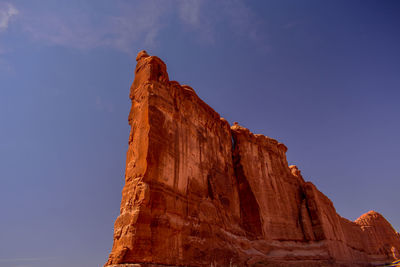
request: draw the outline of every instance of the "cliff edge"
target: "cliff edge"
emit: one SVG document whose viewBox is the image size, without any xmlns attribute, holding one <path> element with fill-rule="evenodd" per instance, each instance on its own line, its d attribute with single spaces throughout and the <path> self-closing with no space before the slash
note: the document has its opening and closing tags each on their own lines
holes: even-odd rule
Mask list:
<svg viewBox="0 0 400 267">
<path fill-rule="evenodd" d="M 384 264 L 400 258 L 400 236 L 379 213 L 369 212 L 353 222 L 338 215 L 331 201 L 310 182 L 305 182 L 297 166 L 289 166 L 286 157 L 287 146 L 271 138 L 253 133 L 236 123 L 232 126 L 216 112 L 198 97 L 191 87 L 170 80 L 163 60 L 142 51 L 138 54 L 134 81 L 130 90 L 132 106 L 129 116 L 130 133 L 126 164 L 125 185 L 123 189 L 120 213 L 114 225 L 114 242 L 107 266 L 323 266 L 366 266 Z"/>
</svg>

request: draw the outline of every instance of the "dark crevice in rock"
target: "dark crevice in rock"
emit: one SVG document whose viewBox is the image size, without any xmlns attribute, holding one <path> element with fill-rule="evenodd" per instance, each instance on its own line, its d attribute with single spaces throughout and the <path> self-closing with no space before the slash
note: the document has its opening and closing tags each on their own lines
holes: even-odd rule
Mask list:
<svg viewBox="0 0 400 267">
<path fill-rule="evenodd" d="M 211 182 L 211 177 L 210 173 L 207 177 L 207 182 L 208 192 L 208 196 L 211 197 L 209 198 L 213 200 L 214 199 L 214 195 Z"/>
<path fill-rule="evenodd" d="M 247 179 L 244 173 L 243 168 L 240 161 L 240 156 L 237 150 L 235 137 L 233 137 L 233 141 L 232 145 L 233 149 L 233 161 L 235 176 L 237 181 L 239 197 L 240 205 L 240 211 L 241 225 L 246 232 L 249 239 L 257 239 L 262 237 L 262 225 L 260 215 L 259 206 L 253 192 Z"/>
</svg>

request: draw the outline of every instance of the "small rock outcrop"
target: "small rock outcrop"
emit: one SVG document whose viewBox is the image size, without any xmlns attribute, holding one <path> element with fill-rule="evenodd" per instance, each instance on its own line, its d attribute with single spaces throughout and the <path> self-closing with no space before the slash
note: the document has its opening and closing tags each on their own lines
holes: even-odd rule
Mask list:
<svg viewBox="0 0 400 267">
<path fill-rule="evenodd" d="M 236 123 L 231 127 L 228 122 L 198 97 L 192 88 L 169 79 L 164 61 L 143 51 L 138 54 L 134 81 L 130 91 L 132 106 L 129 116 L 130 133 L 126 164 L 125 185 L 123 189 L 120 213 L 114 225 L 114 242 L 107 266 L 125 267 L 136 266 L 367 266 L 387 263 L 399 258 L 400 246 L 400 236 L 379 213 L 369 212 L 353 222 L 343 218 L 337 214 L 332 202 L 311 183 L 304 180 L 299 169 L 293 165 L 289 167 L 286 157 L 287 146 L 271 138 L 253 133 Z"/>
</svg>

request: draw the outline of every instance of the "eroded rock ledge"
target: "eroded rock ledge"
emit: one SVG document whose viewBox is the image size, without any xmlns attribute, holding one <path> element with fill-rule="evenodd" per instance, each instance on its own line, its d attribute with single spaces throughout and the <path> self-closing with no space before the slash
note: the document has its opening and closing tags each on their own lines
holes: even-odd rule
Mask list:
<svg viewBox="0 0 400 267">
<path fill-rule="evenodd" d="M 236 123 L 231 128 L 226 120 L 200 99 L 191 87 L 169 80 L 165 64 L 158 58 L 143 51 L 138 54 L 134 80 L 130 94 L 132 106 L 129 116 L 130 132 L 126 166 L 125 185 L 123 189 L 120 213 L 114 225 L 114 244 L 106 266 L 130 267 L 161 266 L 366 266 L 386 263 L 399 258 L 400 236 L 382 216 L 375 212 L 369 212 L 353 222 L 339 216 L 330 200 L 310 182 L 305 182 L 297 166 L 288 166 L 286 158 L 286 146 L 271 138 L 253 133 Z"/>
</svg>

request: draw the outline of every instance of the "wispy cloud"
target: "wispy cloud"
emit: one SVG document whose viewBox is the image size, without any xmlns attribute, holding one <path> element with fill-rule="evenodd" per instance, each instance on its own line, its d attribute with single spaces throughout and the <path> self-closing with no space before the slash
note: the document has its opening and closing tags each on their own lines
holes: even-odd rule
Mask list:
<svg viewBox="0 0 400 267">
<path fill-rule="evenodd" d="M 238 35 L 244 36 L 254 41 L 258 41 L 262 40 L 265 36 L 265 27 L 263 19 L 257 16 L 255 12 L 247 5 L 245 1 L 235 0 L 224 2 L 224 7 L 223 7 L 225 14 L 229 19 L 229 23 L 233 31 L 234 29 Z"/>
<path fill-rule="evenodd" d="M 227 30 L 234 35 L 253 41 L 265 41 L 265 27 L 263 19 L 257 16 L 255 12 L 251 9 L 245 1 L 240 0 L 222 1 L 204 0 L 200 1 L 196 0 L 179 0 L 178 5 L 179 17 L 183 23 L 199 33 L 203 40 L 206 40 L 210 42 L 215 42 L 221 32 L 220 31 Z"/>
<path fill-rule="evenodd" d="M 0 3 L 0 31 L 3 31 L 7 29 L 10 21 L 11 20 L 13 16 L 15 16 L 19 13 L 17 9 L 12 5 L 8 3 Z"/>
<path fill-rule="evenodd" d="M 113 6 L 114 14 L 103 13 L 89 14 L 77 8 L 70 10 L 61 14 L 55 14 L 50 10 L 40 10 L 41 14 L 29 14 L 24 22 L 23 28 L 34 40 L 51 45 L 58 45 L 81 49 L 89 49 L 97 47 L 110 47 L 124 52 L 131 53 L 132 45 L 140 41 L 143 45 L 153 46 L 158 34 L 164 23 L 160 23 L 164 11 L 158 2 L 152 0 L 136 2 L 135 5 L 129 3 L 116 1 Z"/>
<path fill-rule="evenodd" d="M 21 17 L 19 25 L 24 32 L 34 41 L 41 44 L 63 46 L 83 50 L 99 47 L 109 47 L 130 54 L 136 53 L 137 47 L 154 47 L 160 45 L 159 39 L 164 30 L 175 31 L 191 31 L 194 37 L 207 44 L 212 44 L 219 41 L 219 36 L 227 30 L 232 34 L 254 41 L 259 41 L 263 33 L 262 21 L 244 1 L 181 0 L 161 1 L 152 0 L 140 1 L 122 1 L 116 0 L 109 4 L 102 5 L 103 8 L 95 8 L 88 2 L 82 5 L 70 4 L 64 8 L 56 8 L 52 6 L 46 5 L 35 8 L 18 7 Z M 18 13 L 17 9 L 10 5 L 4 5 L 0 18 L 2 28 L 7 27 L 10 18 Z"/>
<path fill-rule="evenodd" d="M 11 65 L 3 59 L 1 57 L 4 54 L 8 51 L 7 47 L 5 47 L 2 41 L 2 37 L 5 33 L 8 28 L 10 23 L 16 15 L 18 15 L 19 11 L 11 4 L 7 3 L 0 3 L 0 66 L 0 71 L 4 72 L 11 73 L 13 69 Z"/>
<path fill-rule="evenodd" d="M 178 0 L 176 3 L 176 9 L 178 13 L 178 17 L 181 23 L 185 29 L 195 32 L 199 40 L 206 43 L 214 43 L 216 34 L 215 27 L 218 22 L 218 16 L 212 10 L 217 10 L 216 3 L 206 0 L 202 1 L 194 0 Z"/>
<path fill-rule="evenodd" d="M 195 0 L 182 0 L 178 2 L 179 10 L 179 15 L 183 22 L 194 27 L 196 27 L 201 26 L 199 25 L 205 21 L 200 20 L 200 15 L 202 7 L 202 5 L 206 2 Z"/>
</svg>

